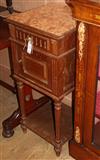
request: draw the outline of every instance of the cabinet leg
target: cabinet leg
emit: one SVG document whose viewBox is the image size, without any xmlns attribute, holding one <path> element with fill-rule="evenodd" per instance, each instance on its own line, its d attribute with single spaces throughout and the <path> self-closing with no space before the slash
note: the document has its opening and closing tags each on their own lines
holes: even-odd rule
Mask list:
<svg viewBox="0 0 100 160">
<path fill-rule="evenodd" d="M 61 146 L 62 148 L 61 143 L 61 102 L 57 101 L 54 103 L 55 113 L 55 140 L 56 142 L 54 148 L 55 151 L 57 156 L 59 156 L 61 152 Z"/>
</svg>

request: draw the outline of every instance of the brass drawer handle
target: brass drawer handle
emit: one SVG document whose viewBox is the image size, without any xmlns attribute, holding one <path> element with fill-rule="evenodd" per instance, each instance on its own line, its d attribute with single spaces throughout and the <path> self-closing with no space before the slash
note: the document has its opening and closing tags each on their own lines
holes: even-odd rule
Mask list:
<svg viewBox="0 0 100 160">
<path fill-rule="evenodd" d="M 25 43 L 23 49 L 24 50 L 25 48 L 28 54 L 32 54 L 33 52 L 33 41 L 32 37 L 28 36 L 29 37 L 25 38 L 24 42 L 25 40 Z"/>
</svg>

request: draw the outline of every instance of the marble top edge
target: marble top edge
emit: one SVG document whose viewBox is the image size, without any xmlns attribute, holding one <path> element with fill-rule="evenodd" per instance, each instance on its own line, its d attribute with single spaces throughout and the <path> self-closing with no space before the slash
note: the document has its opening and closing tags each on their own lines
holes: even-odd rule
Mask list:
<svg viewBox="0 0 100 160">
<path fill-rule="evenodd" d="M 70 30 L 74 29 L 76 27 L 76 23 L 75 20 L 73 20 L 71 11 L 69 7 L 64 3 L 59 2 L 61 3 L 49 3 L 40 7 L 26 11 L 22 13 L 18 13 L 15 15 L 14 16 L 12 15 L 8 17 L 8 20 L 10 20 L 14 22 L 16 22 L 23 25 L 28 26 L 32 28 L 32 27 L 38 30 L 40 30 L 49 34 L 52 34 L 56 36 L 61 36 L 68 32 Z"/>
</svg>

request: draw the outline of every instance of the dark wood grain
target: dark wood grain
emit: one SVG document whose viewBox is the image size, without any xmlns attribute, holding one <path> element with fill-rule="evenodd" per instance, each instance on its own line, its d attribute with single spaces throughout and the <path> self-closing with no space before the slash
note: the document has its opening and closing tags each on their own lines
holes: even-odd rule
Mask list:
<svg viewBox="0 0 100 160">
<path fill-rule="evenodd" d="M 12 14 L 14 10 L 12 5 L 12 3 L 13 5 L 12 0 L 6 0 L 6 2 L 7 8 L 10 14 Z"/>
<path fill-rule="evenodd" d="M 5 18 L 1 17 L 0 18 L 0 50 L 2 50 L 6 48 L 8 49 L 8 53 L 10 64 L 11 72 L 11 74 L 13 69 L 12 68 L 11 53 L 11 47 L 9 37 L 10 37 L 8 25 Z M 0 85 L 1 85 L 10 90 L 14 93 L 16 92 L 16 90 L 14 86 L 9 84 L 6 82 L 2 80 L 0 80 Z M 0 54 L 3 54 L 3 52 L 0 52 Z M 9 76 L 11 76 L 10 74 Z"/>
<path fill-rule="evenodd" d="M 99 131 L 100 133 L 99 123 L 95 129 L 95 133 L 94 130 L 93 124 L 95 113 L 95 103 L 97 79 L 98 75 L 97 76 L 98 57 L 100 42 L 100 2 L 93 0 L 95 1 L 88 1 L 90 0 L 85 1 L 79 0 L 70 0 L 69 3 L 72 9 L 73 15 L 74 17 L 77 21 L 77 45 L 76 66 L 76 79 L 75 100 L 75 112 L 74 117 L 75 115 L 74 122 L 74 136 L 72 140 L 70 141 L 69 150 L 70 154 L 78 160 L 99 160 L 100 158 L 100 136 L 98 136 Z M 97 141 L 98 147 L 95 144 L 93 136 L 93 131 L 95 134 L 95 141 Z"/>
</svg>

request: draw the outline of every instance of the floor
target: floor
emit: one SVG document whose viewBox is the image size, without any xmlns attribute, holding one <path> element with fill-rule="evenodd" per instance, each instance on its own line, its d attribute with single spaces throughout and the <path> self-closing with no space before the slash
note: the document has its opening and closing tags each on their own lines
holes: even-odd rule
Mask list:
<svg viewBox="0 0 100 160">
<path fill-rule="evenodd" d="M 57 157 L 55 153 L 52 145 L 48 143 L 43 139 L 38 136 L 29 130 L 28 130 L 26 134 L 23 133 L 19 125 L 15 130 L 15 133 L 13 137 L 9 138 L 5 138 L 1 136 L 0 137 L 0 160 L 74 160 L 70 155 L 69 157 L 68 147 L 68 143 L 65 143 L 62 148 L 62 151 L 60 157 Z M 0 125 L 0 133 L 2 133 L 2 121 L 10 115 L 17 107 L 17 105 L 16 96 L 12 93 L 4 88 L 0 86 Z"/>
</svg>

